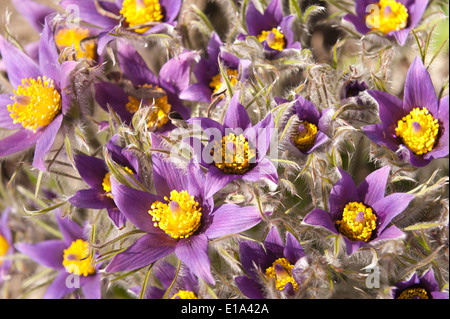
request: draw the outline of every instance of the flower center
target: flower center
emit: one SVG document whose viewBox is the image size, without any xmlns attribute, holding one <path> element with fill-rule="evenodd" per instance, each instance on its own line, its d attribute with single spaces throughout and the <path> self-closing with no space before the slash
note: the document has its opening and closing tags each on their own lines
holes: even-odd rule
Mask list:
<svg viewBox="0 0 450 319">
<path fill-rule="evenodd" d="M 417 155 L 424 154 L 432 150 L 437 138 L 439 127 L 438 120 L 433 118 L 433 117 L 426 108 L 418 109 L 420 108 L 414 108 L 409 114 L 398 121 L 397 127 L 395 132 L 403 141 L 406 146 Z"/>
<path fill-rule="evenodd" d="M 63 264 L 65 268 L 68 273 L 73 273 L 76 275 L 81 276 L 79 275 L 87 276 L 95 273 L 96 269 L 93 263 L 93 259 L 91 254 L 89 254 L 89 243 L 80 239 L 75 240 L 77 241 L 72 242 L 71 246 L 64 250 Z"/>
<path fill-rule="evenodd" d="M 260 42 L 266 41 L 269 46 L 273 49 L 281 51 L 285 48 L 285 41 L 283 33 L 282 34 L 281 29 L 277 28 L 273 28 L 272 30 L 267 31 L 263 30 L 257 37 Z"/>
<path fill-rule="evenodd" d="M 291 137 L 291 139 L 294 144 L 300 151 L 305 152 L 309 150 L 314 145 L 316 137 L 318 130 L 317 126 L 311 123 L 304 121 L 302 121 L 299 125 L 297 129 Z"/>
<path fill-rule="evenodd" d="M 2 263 L 3 262 L 2 257 L 5 256 L 9 248 L 9 245 L 5 238 L 1 235 L 0 236 L 0 266 Z"/>
<path fill-rule="evenodd" d="M 103 189 L 108 197 L 113 198 L 113 196 L 111 193 L 111 182 L 110 177 L 111 179 L 111 173 L 109 172 L 108 171 L 105 175 L 105 176 L 102 183 Z M 122 167 L 131 174 L 134 174 L 134 172 L 130 169 L 127 167 Z"/>
<path fill-rule="evenodd" d="M 376 14 L 370 13 L 366 18 L 366 24 L 374 30 L 379 30 L 385 34 L 386 34 L 392 31 L 398 31 L 405 28 L 407 25 L 408 15 L 408 11 L 404 5 L 396 1 L 392 0 L 380 0 L 378 4 L 379 12 Z"/>
<path fill-rule="evenodd" d="M 124 0 L 120 13 L 124 16 L 127 23 L 132 27 L 148 23 L 149 22 L 159 22 L 164 18 L 161 6 L 158 0 Z M 143 28 L 135 29 L 135 32 L 140 33 L 144 33 L 150 28 L 148 27 Z"/>
<path fill-rule="evenodd" d="M 364 204 L 357 202 L 349 202 L 345 207 L 343 213 L 342 220 L 339 220 L 336 222 L 339 228 L 340 233 L 344 235 L 349 239 L 355 241 L 359 240 L 367 242 L 371 239 L 372 233 L 376 228 L 376 224 L 377 218 L 370 207 L 366 207 Z"/>
<path fill-rule="evenodd" d="M 85 41 L 82 45 L 81 42 L 82 40 L 90 36 L 89 30 L 84 28 L 71 28 L 73 29 L 66 28 L 58 30 L 55 36 L 55 40 L 56 44 L 61 51 L 67 48 L 73 47 L 76 52 L 76 59 L 88 58 L 89 59 L 95 59 L 96 55 L 96 45 L 93 40 Z"/>
<path fill-rule="evenodd" d="M 14 92 L 15 96 L 10 98 L 16 102 L 7 106 L 14 123 L 21 123 L 24 128 L 32 130 L 35 132 L 38 127 L 48 126 L 61 110 L 61 97 L 57 90 L 55 89 L 53 81 L 44 76 L 43 78 L 39 77 L 36 79 L 23 79 L 21 83 Z"/>
<path fill-rule="evenodd" d="M 241 134 L 237 136 L 231 133 L 223 137 L 221 143 L 214 141 L 214 146 L 211 151 L 215 165 L 215 166 L 226 173 L 233 174 L 243 174 L 249 170 L 251 159 L 256 156 L 256 151 L 250 148 L 247 139 Z"/>
<path fill-rule="evenodd" d="M 147 127 L 150 128 L 156 127 L 159 128 L 166 124 L 169 120 L 168 115 L 171 110 L 171 106 L 168 102 L 167 94 L 162 97 L 149 100 L 140 100 L 131 96 L 128 97 L 129 102 L 126 105 L 126 109 L 131 113 L 136 113 L 139 109 L 141 104 L 146 105 L 152 105 L 154 111 L 150 113 L 148 118 Z M 153 85 L 146 84 L 139 87 L 153 88 Z M 159 87 L 155 86 L 155 90 L 156 89 L 162 90 Z"/>
<path fill-rule="evenodd" d="M 215 94 L 220 89 L 223 83 L 222 77 L 222 73 L 219 73 L 213 77 L 209 85 Z M 229 69 L 229 68 L 225 70 L 230 81 L 230 83 L 233 87 L 236 84 L 238 76 L 238 71 L 235 69 Z"/>
<path fill-rule="evenodd" d="M 184 290 L 180 290 L 175 294 L 173 295 L 171 299 L 198 299 L 194 292 Z"/>
<path fill-rule="evenodd" d="M 294 266 L 285 258 L 279 258 L 273 262 L 272 266 L 266 269 L 265 274 L 267 277 L 275 279 L 276 289 L 280 290 L 284 290 L 286 283 L 291 283 L 295 292 L 298 288 L 298 285 L 294 279 L 292 275 L 292 270 Z"/>
<path fill-rule="evenodd" d="M 429 299 L 428 294 L 426 290 L 422 288 L 411 288 L 404 290 L 398 297 L 397 299 Z"/>
<path fill-rule="evenodd" d="M 187 191 L 183 191 L 179 192 L 173 189 L 170 194 L 170 199 L 163 197 L 169 203 L 164 203 L 157 201 L 152 204 L 149 213 L 153 218 L 154 226 L 162 229 L 167 234 L 174 238 L 186 238 L 193 234 L 200 226 L 201 216 L 202 216 L 200 204 L 194 200 L 194 196 L 190 196 Z"/>
</svg>

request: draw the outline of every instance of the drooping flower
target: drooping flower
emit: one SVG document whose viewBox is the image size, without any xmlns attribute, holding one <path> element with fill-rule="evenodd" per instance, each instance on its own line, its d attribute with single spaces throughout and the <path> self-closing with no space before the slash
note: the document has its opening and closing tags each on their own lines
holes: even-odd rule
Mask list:
<svg viewBox="0 0 450 319">
<path fill-rule="evenodd" d="M 101 299 L 101 286 L 100 282 L 101 278 L 99 271 L 101 263 L 95 263 L 95 256 L 90 252 L 89 241 L 85 238 L 83 228 L 73 221 L 68 218 L 61 218 L 57 212 L 57 222 L 63 237 L 63 240 L 56 239 L 52 240 L 48 240 L 33 244 L 23 243 L 17 243 L 15 246 L 18 251 L 26 255 L 36 262 L 42 265 L 53 269 L 57 271 L 57 276 L 48 287 L 43 297 L 45 299 L 60 299 L 79 288 L 81 289 L 86 299 Z"/>
<path fill-rule="evenodd" d="M 348 14 L 343 18 L 354 24 L 357 31 L 363 34 L 366 34 L 371 31 L 379 31 L 387 37 L 393 39 L 395 38 L 400 45 L 404 45 L 411 30 L 416 27 L 425 11 L 428 4 L 428 0 L 365 0 L 355 0 L 355 11 L 356 15 Z"/>
<path fill-rule="evenodd" d="M 12 264 L 12 260 L 7 258 L 8 256 L 13 254 L 14 250 L 13 241 L 11 230 L 8 224 L 10 211 L 10 207 L 3 210 L 3 211 L 0 217 L 0 286 L 5 279 L 6 275 L 7 276 Z"/>
<path fill-rule="evenodd" d="M 47 20 L 41 36 L 39 47 L 39 65 L 19 49 L 0 36 L 0 50 L 10 82 L 15 89 L 13 94 L 0 94 L 0 127 L 17 131 L 0 141 L 0 157 L 16 153 L 35 146 L 33 166 L 45 172 L 44 157 L 51 148 L 58 132 L 63 122 L 64 115 L 69 111 L 70 106 L 71 94 L 66 88 L 70 83 L 70 75 L 75 66 L 75 61 L 65 61 L 59 64 L 57 51 L 52 32 Z"/>
<path fill-rule="evenodd" d="M 186 87 L 180 94 L 180 99 L 186 100 L 206 102 L 211 102 L 211 96 L 225 86 L 220 70 L 218 58 L 223 66 L 228 76 L 231 85 L 237 84 L 235 82 L 245 80 L 249 75 L 249 68 L 252 61 L 245 59 L 241 59 L 229 52 L 223 49 L 223 44 L 218 34 L 213 32 L 207 47 L 207 57 L 202 57 L 198 63 L 194 64 L 192 71 L 196 78 L 197 82 Z"/>
<path fill-rule="evenodd" d="M 342 178 L 335 183 L 331 191 L 328 202 L 329 212 L 317 208 L 312 210 L 302 221 L 307 224 L 322 227 L 337 235 L 341 234 L 346 245 L 347 254 L 350 255 L 360 248 L 367 245 L 371 245 L 381 240 L 399 238 L 404 234 L 394 225 L 388 226 L 392 219 L 404 211 L 414 197 L 414 195 L 405 193 L 395 193 L 385 196 L 386 186 L 390 170 L 388 165 L 369 174 L 361 184 L 357 187 L 349 174 L 343 170 L 339 169 Z"/>
<path fill-rule="evenodd" d="M 445 292 L 441 292 L 440 288 L 435 278 L 434 272 L 431 268 L 423 274 L 420 278 L 416 272 L 412 275 L 410 279 L 406 281 L 401 281 L 396 283 L 391 291 L 393 299 L 449 299 L 449 293 Z"/>
<path fill-rule="evenodd" d="M 403 101 L 398 98 L 383 91 L 369 90 L 368 92 L 378 103 L 381 123 L 363 127 L 364 132 L 374 143 L 385 146 L 391 150 L 398 153 L 400 159 L 404 159 L 408 154 L 410 163 L 417 167 L 425 166 L 434 159 L 444 157 L 449 154 L 449 99 L 448 95 L 438 101 L 430 76 L 419 57 L 417 57 L 410 66 L 405 81 Z"/>
<path fill-rule="evenodd" d="M 265 282 L 273 280 L 277 290 L 281 291 L 288 296 L 293 295 L 297 290 L 302 281 L 299 275 L 301 268 L 299 260 L 305 257 L 302 247 L 291 233 L 286 232 L 286 239 L 284 244 L 276 228 L 272 226 L 264 242 L 264 247 L 258 243 L 253 241 L 244 241 L 239 244 L 239 249 L 240 261 L 247 275 L 237 276 L 234 279 L 241 292 L 249 298 L 254 299 L 261 299 L 268 298 L 266 294 Z"/>
<path fill-rule="evenodd" d="M 267 6 L 263 14 L 254 5 L 253 1 L 249 1 L 245 17 L 246 26 L 248 31 L 248 35 L 257 37 L 270 56 L 276 56 L 281 51 L 285 49 L 301 49 L 300 43 L 294 39 L 294 33 L 291 27 L 294 17 L 294 15 L 284 16 L 282 10 L 282 5 L 281 0 L 272 0 Z M 246 38 L 242 34 L 239 38 Z"/>
<path fill-rule="evenodd" d="M 239 103 L 240 93 L 239 91 L 234 94 L 229 103 L 228 108 L 225 114 L 223 124 L 209 118 L 203 117 L 192 118 L 187 122 L 200 126 L 209 137 L 209 144 L 205 147 L 200 143 L 193 143 L 195 156 L 200 164 L 208 169 L 206 177 L 207 198 L 234 180 L 239 179 L 255 182 L 265 178 L 276 184 L 279 182 L 276 168 L 266 156 L 274 129 L 274 124 L 271 112 L 261 121 L 256 124 L 252 125 L 247 111 L 243 105 Z M 205 153 L 205 149 L 210 149 L 209 154 Z M 199 144 L 200 148 L 196 149 Z"/>
<path fill-rule="evenodd" d="M 100 82 L 95 85 L 96 95 L 96 99 L 100 106 L 106 110 L 108 104 L 120 116 L 121 120 L 128 124 L 131 123 L 131 119 L 140 107 L 148 106 L 152 108 L 148 119 L 147 126 L 161 133 L 174 128 L 169 119 L 169 113 L 174 112 L 178 112 L 185 120 L 190 117 L 190 109 L 182 103 L 179 97 L 179 93 L 189 85 L 190 68 L 191 64 L 196 56 L 195 52 L 186 52 L 172 58 L 163 65 L 160 70 L 158 76 L 151 71 L 144 60 L 130 43 L 118 40 L 118 47 L 117 54 L 119 62 L 124 78 L 130 81 L 133 86 L 132 92 L 126 92 L 119 83 L 107 82 Z M 146 90 L 151 90 L 152 95 L 155 89 L 159 95 L 157 98 L 152 97 Z"/>
<path fill-rule="evenodd" d="M 329 139 L 326 133 L 328 129 L 327 124 L 322 119 L 323 115 L 329 111 L 327 109 L 319 111 L 313 103 L 299 95 L 295 95 L 293 106 L 297 118 L 293 131 L 288 137 L 288 147 L 289 151 L 296 155 L 309 154 L 317 148 L 327 142 Z M 275 100 L 278 105 L 285 103 L 289 103 L 291 101 L 276 97 Z M 287 117 L 289 118 L 291 114 L 290 112 Z"/>
<path fill-rule="evenodd" d="M 198 277 L 211 284 L 215 282 L 210 270 L 210 260 L 208 254 L 208 241 L 228 234 L 242 232 L 254 226 L 260 222 L 261 216 L 257 208 L 253 206 L 242 207 L 234 204 L 225 204 L 215 208 L 213 198 L 207 194 L 204 174 L 198 165 L 192 159 L 185 170 L 178 168 L 172 163 L 158 154 L 153 153 L 152 157 L 153 169 L 153 179 L 157 195 L 119 184 L 113 177 L 111 181 L 113 199 L 120 210 L 132 224 L 147 233 L 125 250 L 114 257 L 106 269 L 107 272 L 116 272 L 136 269 L 150 264 L 174 252 L 177 257 Z M 152 148 L 163 149 L 160 138 L 151 132 Z"/>
<path fill-rule="evenodd" d="M 80 208 L 103 209 L 107 209 L 108 215 L 118 228 L 122 228 L 127 220 L 114 203 L 111 191 L 111 174 L 108 170 L 105 160 L 96 157 L 79 154 L 74 156 L 75 165 L 81 177 L 91 187 L 87 189 L 78 190 L 76 194 L 69 198 L 69 202 L 76 207 Z M 136 158 L 133 154 L 122 148 L 116 143 L 118 136 L 114 135 L 107 144 L 106 147 L 113 160 L 120 165 L 131 174 L 135 174 L 139 172 L 138 162 Z"/>
</svg>

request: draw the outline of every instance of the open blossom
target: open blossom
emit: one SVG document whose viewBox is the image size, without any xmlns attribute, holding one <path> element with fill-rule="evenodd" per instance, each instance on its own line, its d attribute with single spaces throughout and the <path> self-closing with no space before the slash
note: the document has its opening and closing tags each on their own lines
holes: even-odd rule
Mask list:
<svg viewBox="0 0 450 319">
<path fill-rule="evenodd" d="M 355 0 L 355 11 L 356 15 L 348 14 L 343 18 L 354 24 L 357 31 L 363 34 L 373 31 L 379 31 L 387 37 L 394 39 L 401 45 L 404 45 L 411 30 L 416 27 L 426 9 L 428 4 L 428 0 L 365 0 Z"/>
<path fill-rule="evenodd" d="M 58 132 L 63 122 L 64 115 L 69 111 L 71 95 L 65 88 L 70 82 L 70 72 L 75 68 L 75 61 L 66 61 L 60 64 L 58 60 L 58 54 L 49 25 L 46 24 L 42 33 L 39 50 L 39 65 L 19 49 L 0 36 L 0 49 L 11 84 L 15 88 L 13 94 L 0 94 L 0 127 L 17 131 L 0 141 L 0 157 L 16 153 L 35 146 L 33 166 L 43 171 L 46 170 L 44 158 L 51 148 Z"/>
<path fill-rule="evenodd" d="M 440 288 L 435 278 L 434 272 L 432 267 L 421 276 L 417 276 L 419 275 L 415 272 L 409 280 L 397 282 L 391 291 L 393 299 L 449 299 L 449 292 L 441 292 Z"/>
<path fill-rule="evenodd" d="M 302 280 L 298 274 L 301 269 L 300 263 L 296 263 L 305 256 L 302 247 L 291 233 L 286 232 L 286 239 L 284 244 L 277 229 L 272 226 L 264 242 L 264 247 L 253 241 L 244 241 L 239 244 L 240 260 L 247 275 L 237 276 L 234 279 L 241 292 L 251 299 L 265 299 L 265 281 L 273 280 L 275 284 L 275 288 L 288 296 L 294 294 L 297 290 Z"/>
<path fill-rule="evenodd" d="M 13 240 L 11 231 L 8 224 L 10 211 L 10 208 L 6 208 L 0 215 L 0 287 L 8 273 L 12 265 L 12 260 L 7 259 L 7 257 L 13 254 L 14 250 Z"/>
<path fill-rule="evenodd" d="M 113 198 L 117 206 L 129 221 L 147 234 L 139 239 L 124 251 L 116 255 L 106 268 L 106 272 L 118 272 L 136 269 L 150 264 L 174 252 L 177 257 L 198 277 L 213 285 L 215 281 L 210 270 L 210 262 L 208 254 L 209 240 L 233 233 L 238 233 L 253 227 L 261 221 L 261 214 L 255 206 L 240 206 L 233 204 L 225 204 L 215 208 L 212 196 L 207 193 L 204 174 L 198 165 L 192 159 L 185 169 L 180 169 L 160 155 L 153 154 L 152 158 L 153 166 L 153 176 L 156 194 L 131 188 L 120 184 L 113 178 L 111 181 Z M 159 137 L 152 133 L 152 147 L 159 149 L 163 148 Z"/>
<path fill-rule="evenodd" d="M 398 238 L 403 236 L 403 232 L 393 225 L 389 225 L 392 219 L 404 211 L 414 197 L 414 195 L 405 193 L 392 193 L 385 197 L 386 185 L 390 170 L 388 165 L 369 174 L 361 184 L 357 188 L 350 174 L 339 168 L 341 179 L 334 184 L 329 197 L 329 212 L 323 210 L 318 208 L 314 209 L 304 218 L 303 222 L 309 225 L 319 226 L 337 235 L 341 234 L 345 242 L 347 255 L 350 255 L 360 248 L 369 245 L 371 245 L 381 240 Z"/>
<path fill-rule="evenodd" d="M 73 221 L 68 218 L 62 218 L 57 215 L 56 219 L 63 238 L 62 240 L 56 239 L 48 240 L 32 244 L 26 243 L 17 243 L 15 246 L 18 251 L 40 264 L 53 269 L 57 272 L 57 276 L 48 287 L 43 297 L 45 299 L 60 299 L 79 288 L 81 289 L 86 299 L 97 299 L 101 298 L 101 287 L 100 283 L 101 277 L 99 271 L 101 263 L 95 263 L 95 256 L 90 253 L 89 243 L 85 238 L 83 228 Z M 72 279 L 77 275 L 78 279 Z M 79 280 L 79 286 L 75 283 Z M 69 282 L 73 284 L 66 284 Z"/>
<path fill-rule="evenodd" d="M 446 157 L 449 153 L 449 99 L 448 95 L 438 101 L 431 78 L 428 72 L 419 57 L 416 57 L 409 69 L 405 81 L 403 101 L 394 96 L 382 91 L 368 90 L 369 94 L 378 102 L 381 123 L 363 127 L 364 132 L 374 143 L 385 146 L 395 152 L 399 151 L 399 156 L 401 160 L 408 155 L 411 164 L 418 167 L 426 166 L 432 159 Z"/>
</svg>

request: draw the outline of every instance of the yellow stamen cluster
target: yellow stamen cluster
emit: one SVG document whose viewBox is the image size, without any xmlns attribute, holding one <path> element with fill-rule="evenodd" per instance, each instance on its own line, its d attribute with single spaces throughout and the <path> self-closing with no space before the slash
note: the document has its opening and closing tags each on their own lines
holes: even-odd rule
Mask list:
<svg viewBox="0 0 450 319">
<path fill-rule="evenodd" d="M 260 33 L 257 37 L 260 42 L 266 41 L 269 46 L 273 49 L 278 50 L 280 51 L 284 49 L 286 45 L 284 36 L 280 29 L 278 28 L 273 28 L 272 30 L 266 31 L 265 30 Z"/>
<path fill-rule="evenodd" d="M 89 243 L 80 239 L 75 240 L 77 241 L 73 241 L 70 247 L 64 250 L 63 263 L 65 268 L 68 273 L 73 273 L 76 275 L 81 276 L 79 275 L 87 276 L 95 273 L 96 271 L 92 256 L 89 252 Z"/>
<path fill-rule="evenodd" d="M 103 189 L 108 197 L 113 198 L 113 196 L 111 193 L 111 182 L 110 177 L 111 179 L 111 173 L 109 172 L 108 171 L 105 175 L 105 176 L 102 183 Z M 131 174 L 135 174 L 134 173 L 131 169 L 127 167 L 122 167 Z"/>
<path fill-rule="evenodd" d="M 152 204 L 149 213 L 153 218 L 154 226 L 160 228 L 173 238 L 186 238 L 191 235 L 199 228 L 202 214 L 200 204 L 194 200 L 194 196 L 190 196 L 187 191 L 184 190 L 180 192 L 173 190 L 170 194 L 170 199 L 164 196 L 164 198 L 168 203 L 164 203 L 157 201 Z"/>
<path fill-rule="evenodd" d="M 194 292 L 190 291 L 183 290 L 179 290 L 176 294 L 173 295 L 171 299 L 198 299 Z"/>
<path fill-rule="evenodd" d="M 398 31 L 403 29 L 407 26 L 408 20 L 408 10 L 404 5 L 399 2 L 392 0 L 380 0 L 378 4 L 379 10 L 378 12 L 372 13 L 366 16 L 366 23 L 370 26 L 372 30 L 378 30 L 386 34 L 392 31 Z"/>
<path fill-rule="evenodd" d="M 151 22 L 159 22 L 164 19 L 163 12 L 160 4 L 158 0 L 124 0 L 122 6 L 121 13 L 130 27 L 132 27 L 144 24 Z M 148 27 L 133 30 L 138 33 L 144 33 L 150 28 Z"/>
<path fill-rule="evenodd" d="M 5 256 L 9 248 L 9 245 L 5 238 L 0 234 L 0 266 L 3 262 L 2 257 Z"/>
<path fill-rule="evenodd" d="M 166 124 L 169 120 L 168 115 L 171 110 L 171 106 L 168 102 L 167 94 L 165 96 L 158 98 L 150 100 L 140 100 L 135 98 L 131 96 L 128 97 L 129 102 L 126 105 L 127 111 L 133 114 L 139 110 L 141 104 L 150 106 L 154 109 L 149 115 L 147 123 L 147 127 L 150 128 L 156 127 L 159 128 Z M 147 84 L 139 87 L 153 88 L 153 85 Z M 156 89 L 162 90 L 158 86 L 154 86 L 155 90 Z"/>
<path fill-rule="evenodd" d="M 222 86 L 223 82 L 221 73 L 219 73 L 213 77 L 209 85 L 215 94 Z M 233 86 L 236 84 L 238 77 L 238 72 L 236 69 L 232 69 L 228 68 L 226 71 L 228 77 L 231 85 Z"/>
<path fill-rule="evenodd" d="M 399 299 L 412 299 L 416 298 L 423 299 L 429 299 L 428 294 L 426 290 L 422 288 L 410 288 L 405 290 L 396 298 Z"/>
<path fill-rule="evenodd" d="M 96 59 L 96 45 L 94 41 L 90 40 L 86 41 L 81 44 L 82 40 L 90 36 L 89 30 L 84 28 L 61 28 L 55 35 L 55 42 L 58 47 L 61 51 L 67 48 L 71 48 L 73 47 L 76 52 L 76 59 L 80 59 L 84 58 L 91 59 Z"/>
<path fill-rule="evenodd" d="M 294 266 L 285 258 L 279 258 L 273 262 L 272 266 L 266 269 L 265 274 L 268 278 L 274 278 L 275 280 L 276 289 L 280 290 L 284 289 L 287 283 L 291 283 L 295 292 L 298 288 L 298 284 L 294 279 L 292 275 L 292 270 Z M 280 271 L 275 270 L 276 265 L 280 265 L 284 268 Z"/>
<path fill-rule="evenodd" d="M 372 238 L 372 233 L 376 228 L 376 224 L 377 218 L 370 207 L 366 207 L 364 204 L 357 202 L 349 202 L 345 207 L 343 213 L 342 220 L 339 220 L 336 222 L 339 228 L 339 232 L 345 236 L 349 239 L 355 241 L 362 241 L 367 242 Z"/>
<path fill-rule="evenodd" d="M 35 79 L 23 79 L 21 83 L 14 92 L 15 96 L 11 97 L 15 102 L 7 106 L 14 123 L 21 123 L 24 128 L 31 130 L 35 132 L 37 128 L 46 126 L 52 122 L 56 115 L 60 113 L 61 107 L 61 97 L 58 91 L 55 89 L 53 80 L 44 77 Z"/>
<path fill-rule="evenodd" d="M 432 150 L 435 144 L 439 130 L 438 120 L 433 117 L 429 112 L 427 108 L 414 108 L 408 115 L 399 120 L 395 131 L 397 136 L 401 138 L 406 146 L 417 155 L 422 155 Z"/>
<path fill-rule="evenodd" d="M 301 126 L 302 130 L 298 129 L 292 134 L 291 139 L 294 144 L 300 151 L 305 152 L 312 148 L 315 142 L 316 136 L 318 129 L 316 125 L 305 121 L 303 121 L 299 124 L 299 128 Z"/>
<path fill-rule="evenodd" d="M 251 161 L 256 155 L 256 151 L 250 147 L 246 138 L 241 134 L 237 136 L 231 133 L 222 138 L 221 143 L 215 141 L 214 147 L 211 151 L 216 168 L 217 167 L 224 172 L 230 174 L 239 174 L 241 175 L 248 171 L 250 167 Z"/>
</svg>

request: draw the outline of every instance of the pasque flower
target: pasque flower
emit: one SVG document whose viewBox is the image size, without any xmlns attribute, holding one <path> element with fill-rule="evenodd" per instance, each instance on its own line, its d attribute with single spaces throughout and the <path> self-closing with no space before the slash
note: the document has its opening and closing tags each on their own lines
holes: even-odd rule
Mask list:
<svg viewBox="0 0 450 319">
<path fill-rule="evenodd" d="M 265 299 L 265 281 L 274 280 L 276 289 L 288 295 L 293 295 L 297 290 L 302 281 L 299 275 L 302 267 L 298 261 L 305 256 L 301 246 L 294 236 L 290 233 L 286 231 L 286 238 L 284 244 L 277 229 L 272 226 L 264 242 L 264 247 L 258 243 L 253 241 L 242 241 L 239 245 L 240 261 L 247 275 L 237 276 L 234 279 L 241 292 L 249 298 L 254 299 Z"/>
<path fill-rule="evenodd" d="M 274 129 L 274 124 L 271 112 L 261 121 L 256 124 L 252 125 L 247 111 L 243 105 L 239 103 L 240 92 L 238 90 L 233 96 L 230 101 L 222 124 L 209 118 L 203 117 L 192 118 L 187 122 L 200 126 L 209 137 L 209 143 L 205 148 L 200 142 L 193 139 L 193 151 L 200 164 L 208 169 L 206 177 L 207 198 L 234 180 L 239 179 L 256 182 L 264 177 L 274 183 L 278 183 L 278 177 L 276 168 L 266 156 Z M 210 149 L 210 153 L 205 153 L 205 149 Z"/>
<path fill-rule="evenodd" d="M 0 36 L 0 50 L 10 82 L 14 88 L 14 94 L 0 94 L 0 127 L 17 131 L 0 141 L 0 157 L 16 153 L 35 146 L 33 166 L 45 172 L 44 156 L 48 153 L 63 122 L 64 115 L 69 111 L 70 106 L 71 94 L 66 88 L 70 83 L 70 75 L 75 66 L 75 62 L 67 61 L 60 63 L 58 59 L 59 55 L 54 40 L 52 31 L 47 18 L 46 23 L 42 32 L 39 47 L 39 65 L 18 48 Z"/>
<path fill-rule="evenodd" d="M 441 291 L 435 277 L 433 269 L 429 269 L 420 276 L 415 272 L 409 280 L 397 282 L 391 291 L 393 299 L 448 299 L 449 297 L 448 292 L 441 292 Z"/>
<path fill-rule="evenodd" d="M 373 31 L 379 31 L 387 37 L 393 39 L 395 38 L 400 45 L 404 45 L 407 39 L 409 33 L 419 22 L 428 4 L 428 0 L 355 0 L 355 11 L 356 15 L 352 14 L 348 14 L 343 18 L 354 24 L 357 31 L 363 34 Z"/>
<path fill-rule="evenodd" d="M 12 260 L 6 258 L 10 255 L 14 252 L 13 240 L 11 230 L 8 224 L 10 211 L 10 207 L 3 210 L 0 216 L 0 286 L 7 275 L 12 264 Z"/>
<path fill-rule="evenodd" d="M 364 132 L 374 143 L 385 146 L 394 152 L 398 151 L 400 159 L 405 158 L 408 154 L 410 163 L 417 167 L 425 166 L 434 159 L 444 157 L 449 154 L 449 99 L 448 95 L 438 101 L 431 78 L 420 58 L 416 57 L 409 69 L 405 81 L 403 101 L 394 96 L 382 91 L 368 90 L 369 94 L 378 102 L 381 123 L 363 127 Z"/>
<path fill-rule="evenodd" d="M 108 170 L 105 160 L 92 156 L 80 154 L 74 156 L 75 165 L 81 177 L 91 188 L 78 190 L 75 195 L 69 198 L 69 202 L 76 207 L 82 208 L 101 209 L 107 209 L 108 215 L 118 228 L 122 228 L 127 220 L 114 203 L 111 191 L 111 174 Z M 121 147 L 116 143 L 120 136 L 114 135 L 106 145 L 109 154 L 114 161 L 132 174 L 138 173 L 139 169 L 138 161 L 134 154 Z"/>
<path fill-rule="evenodd" d="M 15 246 L 18 251 L 40 264 L 53 269 L 57 271 L 57 275 L 47 289 L 43 297 L 45 299 L 60 299 L 79 288 L 81 289 L 86 299 L 97 299 L 101 298 L 101 287 L 100 283 L 101 277 L 99 270 L 101 263 L 95 263 L 95 256 L 91 254 L 89 244 L 84 235 L 84 229 L 76 223 L 68 218 L 60 218 L 59 212 L 55 214 L 59 228 L 63 236 L 63 240 L 56 239 L 52 240 L 48 240 L 33 244 L 23 243 L 17 243 Z M 79 282 L 79 287 L 75 283 L 73 276 L 78 276 Z"/>
<path fill-rule="evenodd" d="M 389 225 L 392 219 L 404 211 L 414 197 L 414 195 L 405 193 L 395 193 L 385 196 L 386 186 L 390 170 L 388 165 L 369 174 L 361 184 L 357 188 L 350 174 L 339 168 L 341 179 L 336 182 L 333 187 L 330 194 L 328 204 L 330 212 L 318 208 L 314 209 L 304 218 L 303 222 L 307 224 L 322 227 L 337 235 L 341 234 L 346 245 L 347 254 L 350 255 L 360 248 L 367 245 L 376 243 L 379 240 L 400 238 L 404 233 L 393 225 Z"/>
<path fill-rule="evenodd" d="M 261 214 L 255 206 L 240 206 L 233 204 L 225 204 L 215 208 L 213 199 L 207 192 L 204 174 L 194 159 L 190 161 L 185 170 L 178 168 L 167 159 L 158 154 L 153 153 L 152 157 L 153 169 L 153 177 L 156 194 L 131 188 L 120 184 L 113 178 L 111 181 L 113 198 L 117 206 L 129 221 L 147 234 L 139 239 L 124 251 L 116 255 L 106 268 L 106 272 L 116 272 L 136 269 L 150 264 L 174 252 L 177 257 L 198 277 L 211 284 L 215 282 L 210 270 L 210 262 L 208 254 L 208 244 L 209 240 L 233 233 L 238 233 L 253 227 L 261 221 Z M 156 149 L 164 149 L 159 137 L 151 133 L 152 146 Z"/>
</svg>

